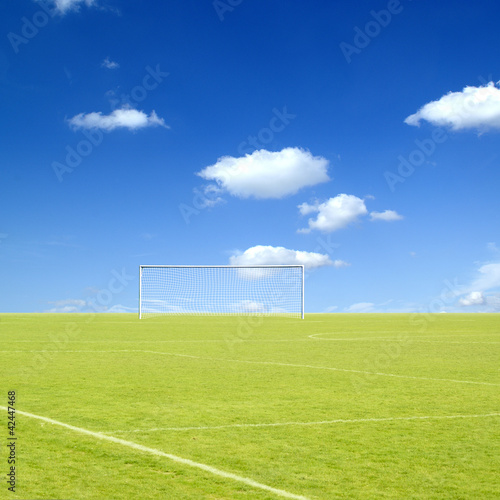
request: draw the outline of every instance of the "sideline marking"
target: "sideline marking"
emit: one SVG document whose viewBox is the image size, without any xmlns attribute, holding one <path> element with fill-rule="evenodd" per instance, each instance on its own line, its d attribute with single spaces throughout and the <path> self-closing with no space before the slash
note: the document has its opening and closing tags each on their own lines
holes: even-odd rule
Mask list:
<svg viewBox="0 0 500 500">
<path fill-rule="evenodd" d="M 125 430 L 119 430 L 104 432 L 104 434 L 121 433 L 131 433 L 163 431 L 176 431 L 199 430 L 212 430 L 232 428 L 265 427 L 296 426 L 302 426 L 325 425 L 339 423 L 360 423 L 398 421 L 425 420 L 478 418 L 497 417 L 500 413 L 489 413 L 491 414 L 473 415 L 430 416 L 391 417 L 383 418 L 347 419 L 340 419 L 324 421 L 302 422 L 259 423 L 255 424 L 233 424 L 217 426 L 203 426 L 181 427 L 172 427 L 145 429 Z"/>
<path fill-rule="evenodd" d="M 160 451 L 156 449 L 147 447 L 136 443 L 111 436 L 99 432 L 95 432 L 41 416 L 18 410 L 15 413 L 43 421 L 51 424 L 60 426 L 79 433 L 84 434 L 103 440 L 108 441 L 151 454 L 164 457 L 178 463 L 203 470 L 212 474 L 243 483 L 253 487 L 271 492 L 281 497 L 299 500 L 310 500 L 306 497 L 294 494 L 283 490 L 274 488 L 255 481 L 251 479 L 231 473 L 223 471 L 214 467 Z M 0 409 L 6 411 L 8 407 L 0 406 Z"/>
</svg>

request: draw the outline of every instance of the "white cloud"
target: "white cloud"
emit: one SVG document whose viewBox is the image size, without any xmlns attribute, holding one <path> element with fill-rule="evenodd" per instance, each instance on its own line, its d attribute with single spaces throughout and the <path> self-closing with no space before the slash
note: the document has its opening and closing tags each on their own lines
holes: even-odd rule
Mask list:
<svg viewBox="0 0 500 500">
<path fill-rule="evenodd" d="M 391 210 L 386 210 L 383 212 L 371 212 L 370 215 L 370 220 L 373 221 L 379 220 L 384 221 L 393 221 L 402 220 L 404 217 L 399 214 L 395 211 Z"/>
<path fill-rule="evenodd" d="M 349 267 L 351 264 L 342 260 L 337 259 L 337 260 L 334 261 L 333 264 L 334 267 L 337 268 Z"/>
<path fill-rule="evenodd" d="M 84 309 L 87 304 L 85 300 L 75 299 L 68 299 L 50 302 L 48 303 L 54 305 L 51 309 L 44 311 L 47 313 L 69 313 L 80 312 Z"/>
<path fill-rule="evenodd" d="M 320 204 L 317 200 L 314 204 L 309 204 L 305 202 L 298 206 L 300 214 L 304 216 L 313 213 L 317 212 L 319 209 Z"/>
<path fill-rule="evenodd" d="M 101 67 L 104 67 L 108 69 L 118 69 L 120 66 L 117 62 L 113 61 L 111 61 L 109 57 L 106 57 L 102 63 L 101 62 Z"/>
<path fill-rule="evenodd" d="M 90 7 L 97 4 L 96 0 L 51 0 L 51 2 L 60 13 L 64 14 L 69 11 L 74 10 L 78 10 L 81 5 L 84 4 L 88 7 Z"/>
<path fill-rule="evenodd" d="M 500 287 L 500 262 L 496 263 L 485 264 L 478 269 L 479 275 L 472 283 L 470 287 L 470 291 L 485 291 Z"/>
<path fill-rule="evenodd" d="M 302 188 L 325 182 L 330 180 L 327 173 L 328 162 L 325 158 L 314 156 L 309 152 L 299 148 L 286 148 L 278 152 L 272 152 L 265 150 L 259 150 L 238 158 L 227 156 L 218 159 L 217 163 L 207 167 L 196 174 L 207 180 L 216 181 L 218 187 L 239 198 L 247 198 L 252 197 L 260 199 L 279 198 L 294 194 Z"/>
<path fill-rule="evenodd" d="M 110 306 L 96 304 L 93 300 L 73 299 L 65 299 L 63 300 L 49 302 L 53 307 L 43 312 L 48 313 L 93 313 L 97 312 L 108 313 L 124 313 L 131 312 L 135 313 L 139 310 L 135 307 L 129 307 L 118 304 Z M 92 293 L 98 293 L 100 290 L 93 288 L 89 288 L 88 291 Z"/>
<path fill-rule="evenodd" d="M 213 184 L 209 184 L 203 188 L 203 193 L 198 201 L 200 208 L 209 208 L 222 203 L 225 203 L 225 199 L 218 195 L 222 193 L 222 191 L 218 186 Z M 196 188 L 194 191 L 197 197 L 200 193 Z"/>
<path fill-rule="evenodd" d="M 264 303 L 249 300 L 245 300 L 237 303 L 233 307 L 236 312 L 243 313 L 265 313 L 267 309 Z"/>
<path fill-rule="evenodd" d="M 149 116 L 143 112 L 130 108 L 122 108 L 113 111 L 110 115 L 104 115 L 100 112 L 94 112 L 86 114 L 81 113 L 68 120 L 73 129 L 102 129 L 106 131 L 110 131 L 119 128 L 126 128 L 130 130 L 135 130 L 148 127 L 159 126 L 169 128 L 161 118 L 153 111 Z"/>
<path fill-rule="evenodd" d="M 487 296 L 485 299 L 488 306 L 489 313 L 490 312 L 500 312 L 500 293 L 495 293 L 497 294 L 492 294 Z"/>
<path fill-rule="evenodd" d="M 409 125 L 418 126 L 423 119 L 435 125 L 448 127 L 453 130 L 472 129 L 486 130 L 493 128 L 500 128 L 500 81 L 496 85 L 491 82 L 486 85 L 477 87 L 471 86 L 465 87 L 462 92 L 451 92 L 437 100 L 427 103 L 416 113 L 407 117 L 404 122 Z"/>
<path fill-rule="evenodd" d="M 492 252 L 495 253 L 499 253 L 500 251 L 500 250 L 494 242 L 491 242 L 487 244 L 487 249 Z"/>
<path fill-rule="evenodd" d="M 335 265 L 326 254 L 311 252 L 293 250 L 280 247 L 257 245 L 246 250 L 242 253 L 232 255 L 229 260 L 231 265 L 304 265 L 308 270 L 325 266 Z M 342 267 L 340 264 L 335 267 Z"/>
<path fill-rule="evenodd" d="M 375 312 L 375 305 L 374 303 L 366 302 L 361 302 L 352 305 L 347 308 L 345 312 L 354 313 L 366 313 Z"/>
<path fill-rule="evenodd" d="M 332 232 L 341 229 L 358 220 L 359 216 L 365 216 L 368 212 L 364 200 L 352 195 L 340 194 L 335 197 L 330 199 L 324 203 L 311 205 L 304 203 L 298 207 L 302 215 L 306 215 L 315 212 L 319 213 L 315 219 L 312 218 L 308 220 L 309 227 L 304 229 L 299 230 L 298 232 L 307 233 L 314 229 L 326 232 Z"/>
<path fill-rule="evenodd" d="M 135 313 L 139 312 L 137 307 L 132 307 L 124 306 L 121 304 L 116 304 L 111 307 L 107 310 L 104 312 L 109 313 Z"/>
<path fill-rule="evenodd" d="M 337 310 L 338 310 L 338 306 L 332 306 L 328 307 L 325 311 L 327 313 L 331 313 Z"/>
<path fill-rule="evenodd" d="M 492 262 L 494 263 L 485 264 L 479 267 L 476 277 L 469 285 L 460 287 L 459 293 L 454 294 L 459 296 L 458 305 L 462 307 L 473 307 L 482 312 L 496 312 L 500 311 L 500 262 Z"/>
<path fill-rule="evenodd" d="M 465 297 L 464 297 L 459 300 L 459 304 L 463 306 L 481 305 L 485 304 L 485 297 L 483 293 L 479 291 L 475 291 L 470 293 Z"/>
</svg>

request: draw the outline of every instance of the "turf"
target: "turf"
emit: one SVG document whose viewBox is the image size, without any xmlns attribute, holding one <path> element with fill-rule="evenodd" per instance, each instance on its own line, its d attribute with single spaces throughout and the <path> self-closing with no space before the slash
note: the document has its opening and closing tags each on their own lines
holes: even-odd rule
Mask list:
<svg viewBox="0 0 500 500">
<path fill-rule="evenodd" d="M 281 318 L 194 317 L 178 316 L 138 320 L 135 315 L 29 315 L 1 314 L 0 319 L 0 368 L 1 392 L 0 407 L 7 407 L 7 391 L 16 390 L 17 481 L 15 495 L 8 491 L 5 479 L 1 484 L 0 498 L 75 499 L 277 499 L 281 495 L 129 446 L 88 435 L 22 414 L 27 412 L 206 465 L 294 495 L 312 499 L 435 498 L 498 498 L 500 461 L 500 316 L 483 314 L 391 315 L 307 315 L 305 320 Z M 2 444 L 7 441 L 7 410 L 1 409 Z M 7 471 L 7 448 L 2 446 L 1 466 Z"/>
</svg>

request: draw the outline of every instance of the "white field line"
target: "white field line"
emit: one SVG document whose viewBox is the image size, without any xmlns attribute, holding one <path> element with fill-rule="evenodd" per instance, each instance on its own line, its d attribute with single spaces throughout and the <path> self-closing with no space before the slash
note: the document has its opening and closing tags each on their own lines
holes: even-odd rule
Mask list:
<svg viewBox="0 0 500 500">
<path fill-rule="evenodd" d="M 430 343 L 462 344 L 500 344 L 500 341 L 463 341 L 441 340 L 421 340 L 422 337 L 417 337 L 409 336 L 404 338 L 378 337 L 347 338 L 328 338 L 318 337 L 318 335 L 327 335 L 325 334 L 314 334 L 307 337 L 309 338 L 321 341 L 360 341 L 369 342 L 373 341 L 378 342 L 387 342 Z"/>
<path fill-rule="evenodd" d="M 248 478 L 224 471 L 211 466 L 184 458 L 136 443 L 111 436 L 99 432 L 95 432 L 82 428 L 71 425 L 49 418 L 22 411 L 16 410 L 16 414 L 22 415 L 39 420 L 71 430 L 78 433 L 87 435 L 98 439 L 115 443 L 137 450 L 147 453 L 167 458 L 174 462 L 200 469 L 211 474 L 229 479 L 263 490 L 273 493 L 280 497 L 301 500 L 310 500 L 306 497 L 294 494 L 287 491 L 271 487 Z M 7 407 L 0 406 L 0 410 L 7 411 Z"/>
<path fill-rule="evenodd" d="M 123 352 L 140 352 L 163 355 L 192 358 L 205 360 L 216 361 L 235 362 L 239 363 L 269 365 L 289 367 L 303 368 L 334 371 L 354 373 L 401 378 L 418 380 L 451 382 L 456 383 L 481 385 L 494 386 L 500 386 L 500 384 L 476 381 L 472 381 L 449 379 L 423 377 L 375 372 L 359 370 L 330 367 L 284 363 L 263 361 L 237 360 L 233 359 L 205 357 L 190 355 L 163 352 L 140 350 L 131 350 Z"/>
<path fill-rule="evenodd" d="M 316 340 L 334 341 L 339 340 L 345 341 L 352 340 L 356 341 L 367 340 L 382 340 L 403 341 L 400 339 L 393 339 L 390 337 L 385 337 L 335 338 L 331 339 L 325 338 L 318 338 L 319 335 L 339 335 L 369 333 L 395 333 L 392 331 L 363 331 L 361 332 L 325 332 L 308 335 L 307 338 L 291 339 L 240 339 L 237 341 L 242 343 L 291 342 L 308 342 L 310 338 Z M 62 343 L 67 344 L 73 343 L 77 344 L 90 343 L 106 344 L 137 343 L 208 343 L 212 342 L 217 343 L 225 343 L 226 339 L 200 339 L 198 340 L 123 340 L 119 341 L 115 340 L 61 340 Z M 399 332 L 400 335 L 406 334 L 410 337 L 405 337 L 404 341 L 420 338 L 424 339 L 435 338 L 442 338 L 467 337 L 472 336 L 468 334 L 439 335 L 415 336 L 411 335 L 411 332 Z M 57 343 L 57 340 L 12 340 L 8 343 Z M 474 341 L 474 343 L 500 343 L 493 341 Z M 430 342 L 445 342 L 439 341 L 427 340 Z M 499 335 L 494 333 L 486 334 L 487 335 Z"/>
<path fill-rule="evenodd" d="M 468 415 L 434 416 L 421 416 L 399 417 L 377 418 L 351 419 L 340 419 L 320 421 L 302 422 L 288 422 L 268 423 L 246 424 L 234 424 L 215 426 L 168 427 L 146 429 L 124 430 L 117 430 L 106 432 L 103 434 L 126 433 L 143 433 L 161 431 L 178 431 L 201 430 L 212 430 L 234 428 L 251 428 L 270 427 L 293 426 L 314 426 L 319 425 L 364 423 L 379 422 L 404 421 L 432 420 L 449 419 L 485 418 L 492 417 L 499 417 L 500 413 L 489 413 L 491 414 Z"/>
<path fill-rule="evenodd" d="M 103 344 L 110 343 L 114 344 L 129 343 L 203 343 L 207 342 L 208 343 L 212 342 L 217 343 L 226 343 L 228 340 L 222 339 L 185 340 L 137 340 L 129 341 L 107 340 L 98 340 L 94 341 L 90 340 L 81 340 L 69 341 L 63 340 L 59 341 L 57 340 L 19 340 L 9 341 L 9 343 L 31 343 L 48 344 L 61 343 L 68 344 L 73 343 L 77 344 L 84 343 L 98 343 Z M 238 342 L 251 342 L 255 343 L 264 342 L 311 342 L 306 338 L 302 338 L 298 339 L 238 339 Z"/>
<path fill-rule="evenodd" d="M 428 335 L 420 336 L 414 335 L 410 332 L 397 332 L 399 336 L 404 336 L 404 339 L 411 339 L 420 338 L 424 339 L 443 338 L 468 337 L 475 336 L 476 334 L 467 333 L 447 335 Z M 308 335 L 308 338 L 313 338 L 317 339 L 319 335 L 345 335 L 354 334 L 377 333 L 381 334 L 388 333 L 392 333 L 394 337 L 394 332 L 388 331 L 363 331 L 361 332 L 322 332 L 310 335 Z M 499 336 L 500 333 L 494 332 L 495 333 L 478 334 L 478 336 Z M 392 337 L 360 337 L 360 339 L 364 339 L 368 340 L 372 338 L 394 338 Z M 353 338 L 352 336 L 347 338 Z M 319 339 L 322 340 L 321 336 Z"/>
<path fill-rule="evenodd" d="M 100 350 L 46 350 L 0 351 L 12 353 L 18 352 L 33 353 L 47 352 L 60 354 L 67 353 L 131 353 L 136 352 L 177 357 L 214 361 L 231 362 L 247 364 L 254 364 L 312 369 L 342 372 L 399 378 L 416 380 L 448 382 L 464 384 L 468 384 L 492 386 L 500 387 L 500 384 L 486 382 L 438 378 L 413 376 L 378 372 L 330 367 L 265 361 L 238 360 L 234 359 L 208 357 L 175 353 L 163 352 L 157 351 L 130 349 L 132 350 L 108 350 L 104 351 Z"/>
</svg>

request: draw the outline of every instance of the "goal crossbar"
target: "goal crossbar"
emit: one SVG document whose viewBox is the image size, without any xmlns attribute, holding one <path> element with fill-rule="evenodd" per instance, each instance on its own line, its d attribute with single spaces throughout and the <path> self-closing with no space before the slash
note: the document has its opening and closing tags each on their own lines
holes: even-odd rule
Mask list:
<svg viewBox="0 0 500 500">
<path fill-rule="evenodd" d="M 168 314 L 221 315 L 277 315 L 292 316 L 304 318 L 304 265 L 245 265 L 241 266 L 221 265 L 141 265 L 139 280 L 139 318 Z"/>
</svg>

